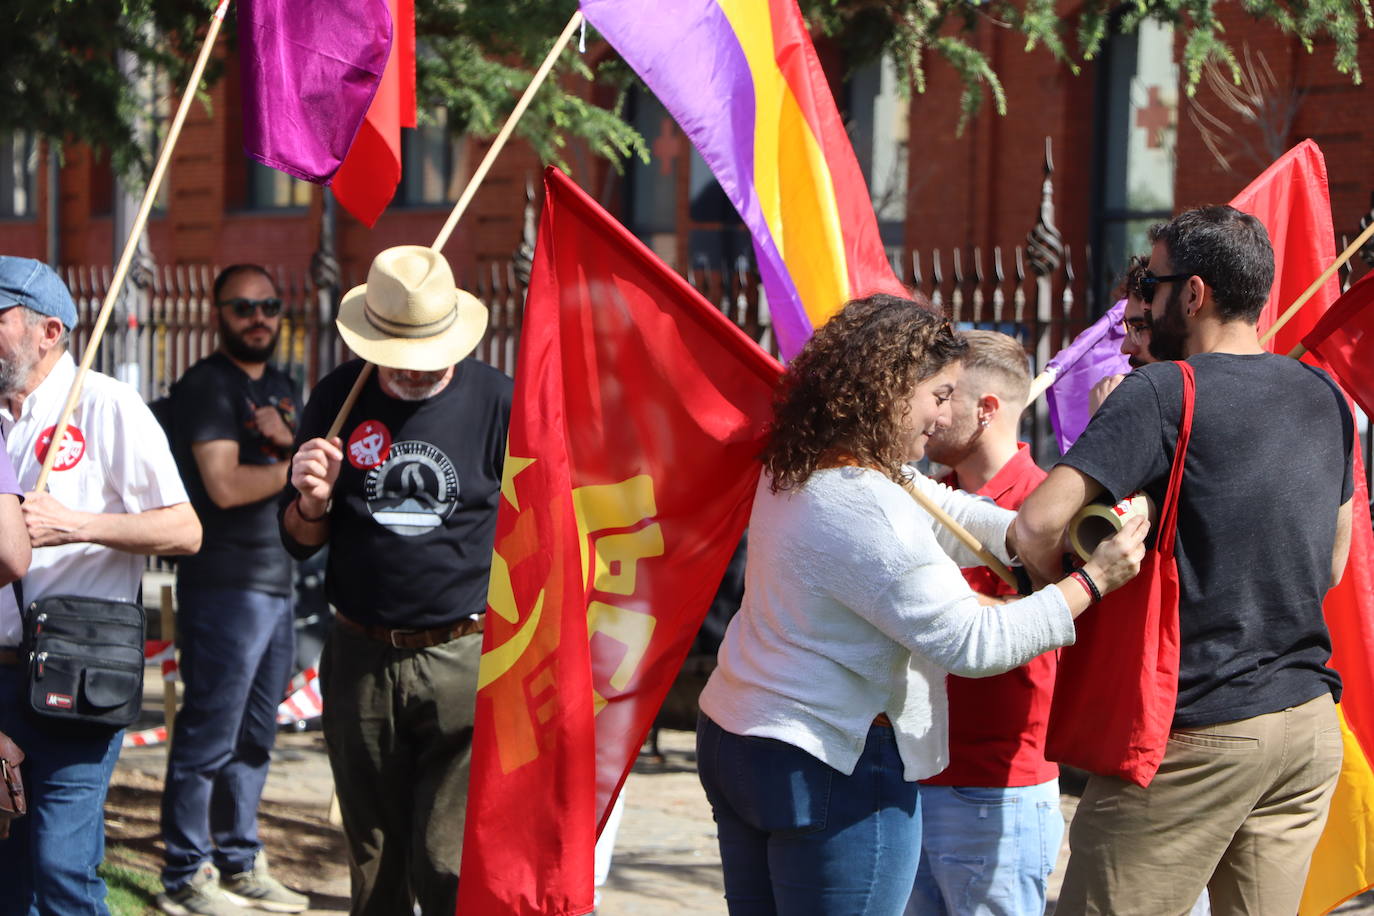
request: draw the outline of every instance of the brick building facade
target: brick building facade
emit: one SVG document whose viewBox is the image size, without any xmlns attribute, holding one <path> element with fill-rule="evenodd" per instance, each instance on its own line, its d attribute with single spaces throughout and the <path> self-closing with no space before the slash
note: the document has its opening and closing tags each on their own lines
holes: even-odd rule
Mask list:
<svg viewBox="0 0 1374 916">
<path fill-rule="evenodd" d="M 1080 265 L 1075 283 L 1085 291 L 1101 292 L 1139 243 L 1147 223 L 1179 208 L 1229 199 L 1279 151 L 1308 136 L 1327 154 L 1336 231 L 1353 236 L 1374 192 L 1374 131 L 1357 112 L 1371 91 L 1333 69 L 1329 47 L 1320 43 L 1313 55 L 1274 28 L 1233 14 L 1226 32 L 1267 101 L 1249 122 L 1205 83 L 1192 101 L 1183 94 L 1178 65 L 1182 39 L 1159 26 L 1113 41 L 1076 76 L 1042 50 L 1026 53 L 1019 35 L 986 25 L 973 38 L 1004 80 L 1009 114 L 999 117 L 988 105 L 959 132 L 958 78 L 943 62 L 931 61 L 927 93 L 905 100 L 896 92 L 890 69 L 875 65 L 850 73 L 832 49 L 819 45 L 878 203 L 883 236 L 895 258 L 909 266 L 911 252 L 1021 246 L 1040 206 L 1044 141 L 1049 138 L 1054 158 L 1055 222 Z M 238 76 L 232 59 L 206 106 L 194 106 L 170 167 L 165 195 L 149 226 L 150 253 L 160 264 L 258 262 L 305 270 L 320 242 L 322 191 L 249 166 L 241 153 Z M 750 253 L 747 237 L 685 140 L 654 100 L 642 94 L 633 98 L 627 114 L 651 143 L 653 162 L 631 164 L 623 176 L 575 147 L 568 155 L 574 176 L 677 269 L 729 266 Z M 62 264 L 109 264 L 112 260 L 111 175 L 88 148 L 70 146 L 56 183 L 49 181 L 49 158 L 35 153 L 21 212 L 0 219 L 0 251 L 43 258 L 55 247 Z M 419 172 L 372 230 L 339 213 L 336 246 L 346 280 L 360 277 L 375 252 L 389 245 L 430 242 L 487 145 L 462 139 L 445 141 L 440 129 L 407 139 Z M 526 182 L 538 182 L 540 164 L 528 146 L 514 141 L 484 184 L 446 250 L 462 282 L 471 284 L 485 265 L 508 258 L 520 245 Z M 1374 75 L 1374 38 L 1363 41 L 1359 62 Z M 1224 165 L 1208 146 L 1214 146 L 1231 159 Z M 1077 296 L 1080 303 L 1101 302 L 1102 296 Z"/>
</svg>

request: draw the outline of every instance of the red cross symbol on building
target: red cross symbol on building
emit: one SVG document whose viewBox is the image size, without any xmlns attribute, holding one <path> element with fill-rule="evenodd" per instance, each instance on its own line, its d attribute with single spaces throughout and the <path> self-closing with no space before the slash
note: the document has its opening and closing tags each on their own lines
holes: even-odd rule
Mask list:
<svg viewBox="0 0 1374 916">
<path fill-rule="evenodd" d="M 1160 89 L 1157 85 L 1148 88 L 1147 104 L 1138 110 L 1136 117 L 1136 126 L 1149 130 L 1146 143 L 1148 148 L 1160 148 L 1163 144 L 1163 132 L 1173 126 L 1175 110 L 1172 106 L 1165 105 L 1160 98 Z"/>
<path fill-rule="evenodd" d="M 651 145 L 652 152 L 659 161 L 661 174 L 665 176 L 671 175 L 673 166 L 680 153 L 682 138 L 671 118 L 665 117 L 661 119 L 660 132 Z"/>
</svg>

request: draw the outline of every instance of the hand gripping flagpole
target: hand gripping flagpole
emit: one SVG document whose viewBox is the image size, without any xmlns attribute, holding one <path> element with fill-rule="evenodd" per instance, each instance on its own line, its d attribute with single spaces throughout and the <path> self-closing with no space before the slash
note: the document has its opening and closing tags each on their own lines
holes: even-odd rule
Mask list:
<svg viewBox="0 0 1374 916">
<path fill-rule="evenodd" d="M 228 9 L 230 0 L 220 0 L 211 20 L 206 36 L 141 203 L 125 244 L 112 280 L 103 301 L 70 391 L 52 435 L 34 489 L 40 492 L 44 490 L 83 387 L 85 377 L 92 364 L 111 314 L 124 284 L 139 240 L 144 230 L 157 194 L 161 187 L 172 152 L 176 144 Z"/>
<path fill-rule="evenodd" d="M 1371 222 L 1340 255 L 1264 333 L 1260 339 L 1261 345 L 1266 344 L 1324 284 L 1374 235 L 1374 222 Z M 1296 358 L 1306 353 L 1306 348 L 1300 344 L 1287 354 Z"/>
<path fill-rule="evenodd" d="M 518 122 L 530 105 L 536 92 L 550 73 L 557 59 L 570 41 L 583 20 L 580 10 L 574 13 L 535 74 L 461 194 L 431 246 L 435 251 L 442 251 L 495 160 L 504 147 Z M 365 363 L 325 437 L 331 439 L 339 435 L 346 417 L 353 407 L 373 369 L 372 363 Z"/>
</svg>

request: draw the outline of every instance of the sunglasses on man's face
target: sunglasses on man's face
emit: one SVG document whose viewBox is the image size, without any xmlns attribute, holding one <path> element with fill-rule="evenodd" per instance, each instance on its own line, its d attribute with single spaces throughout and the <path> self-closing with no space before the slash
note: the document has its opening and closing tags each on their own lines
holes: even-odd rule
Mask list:
<svg viewBox="0 0 1374 916">
<path fill-rule="evenodd" d="M 283 305 L 282 299 L 275 298 L 259 299 L 236 298 L 219 301 L 218 306 L 230 308 L 238 318 L 248 318 L 253 316 L 254 312 L 260 310 L 265 317 L 270 318 L 277 317 L 281 313 Z"/>
<path fill-rule="evenodd" d="M 1188 280 L 1193 274 L 1178 274 L 1158 276 L 1147 270 L 1136 280 L 1136 291 L 1139 297 L 1146 303 L 1151 303 L 1160 284 L 1167 282 Z"/>
</svg>

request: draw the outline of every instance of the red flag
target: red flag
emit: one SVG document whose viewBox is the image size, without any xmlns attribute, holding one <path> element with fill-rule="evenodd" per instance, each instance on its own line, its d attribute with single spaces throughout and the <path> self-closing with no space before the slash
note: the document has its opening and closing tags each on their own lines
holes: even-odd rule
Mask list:
<svg viewBox="0 0 1374 916">
<path fill-rule="evenodd" d="M 1330 665 L 1342 675 L 1342 700 L 1338 708 L 1346 752 L 1325 829 L 1314 853 L 1299 913 L 1308 916 L 1324 913 L 1374 884 L 1374 699 L 1374 545 L 1364 464 L 1355 442 L 1352 544 L 1344 577 L 1327 595 L 1322 608 L 1334 648 Z M 1336 252 L 1324 161 L 1317 144 L 1307 139 L 1279 159 L 1231 203 L 1261 219 L 1269 233 L 1275 256 L 1275 282 L 1258 327 L 1263 331 L 1335 260 Z M 1339 284 L 1333 275 L 1267 345 L 1272 352 L 1287 353 L 1306 338 L 1320 336 L 1315 328 L 1341 324 L 1346 308 L 1338 316 L 1332 306 L 1339 294 Z M 1316 346 L 1303 360 L 1321 365 Z"/>
<path fill-rule="evenodd" d="M 591 910 L 593 842 L 694 637 L 748 518 L 779 365 L 556 169 L 545 175 L 546 197 L 524 320 L 498 522 L 481 671 L 458 911 L 464 914 L 575 914 Z"/>
<path fill-rule="evenodd" d="M 388 0 L 394 26 L 391 52 L 375 96 L 346 156 L 333 177 L 331 187 L 339 203 L 351 214 L 369 227 L 373 226 L 393 197 L 401 176 L 401 127 L 416 127 L 415 48 L 414 0 Z"/>
<path fill-rule="evenodd" d="M 1374 331 L 1374 309 L 1367 308 L 1374 302 L 1374 273 L 1370 273 L 1353 286 L 1332 305 L 1302 340 L 1302 345 L 1319 357 L 1343 387 L 1359 404 L 1366 414 L 1374 415 Z"/>
<path fill-rule="evenodd" d="M 1233 207 L 1258 217 L 1268 232 L 1275 256 L 1275 275 L 1271 292 L 1257 326 L 1262 334 L 1336 258 L 1335 241 L 1324 159 L 1316 143 L 1306 139 L 1278 159 L 1230 202 Z M 1333 276 L 1276 335 L 1269 349 L 1285 355 L 1297 344 L 1339 294 L 1339 285 Z"/>
</svg>

